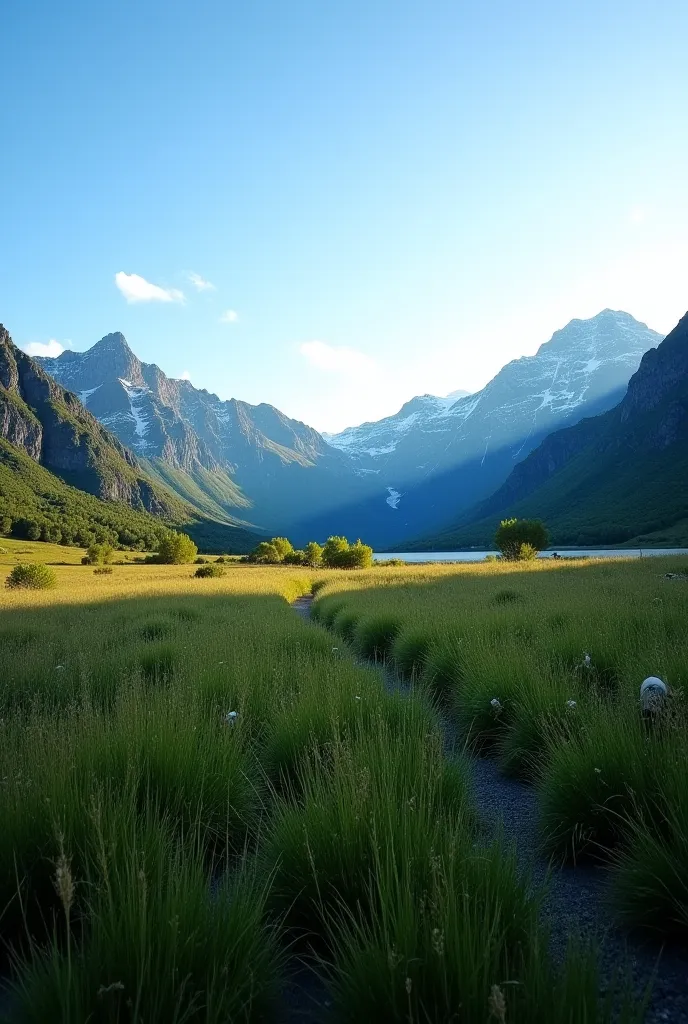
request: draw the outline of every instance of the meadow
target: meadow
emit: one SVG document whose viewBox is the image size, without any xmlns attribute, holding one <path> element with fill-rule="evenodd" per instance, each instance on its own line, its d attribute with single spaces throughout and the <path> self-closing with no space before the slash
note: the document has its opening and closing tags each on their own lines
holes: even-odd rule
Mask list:
<svg viewBox="0 0 688 1024">
<path fill-rule="evenodd" d="M 470 750 L 496 757 L 504 774 L 523 777 L 538 787 L 540 839 L 545 853 L 573 861 L 588 857 L 610 865 L 612 899 L 617 916 L 629 925 L 685 937 L 688 932 L 688 790 L 685 785 L 685 766 L 688 759 L 688 630 L 688 557 L 612 561 L 592 560 L 456 566 L 438 578 L 433 570 L 362 575 L 328 582 L 319 592 L 313 615 L 364 657 L 383 660 L 445 710 Z M 647 676 L 660 676 L 672 692 L 651 728 L 641 718 L 639 686 Z"/>
<path fill-rule="evenodd" d="M 57 587 L 46 592 L 0 590 L 0 934 L 2 941 L 0 1016 L 9 1022 L 240 1021 L 522 1022 L 580 1024 L 643 1020 L 623 976 L 601 988 L 595 948 L 574 937 L 564 955 L 553 955 L 540 908 L 541 895 L 519 868 L 507 840 L 485 834 L 470 783 L 468 754 L 445 757 L 440 715 L 450 713 L 469 743 L 498 756 L 505 770 L 525 774 L 541 788 L 544 844 L 564 855 L 598 851 L 615 859 L 618 905 L 628 917 L 664 929 L 685 927 L 685 872 L 658 896 L 651 888 L 649 843 L 664 854 L 662 882 L 686 859 L 679 770 L 686 737 L 681 686 L 688 664 L 683 634 L 688 584 L 660 576 L 669 568 L 657 560 L 617 565 L 388 567 L 358 573 L 234 564 L 218 579 L 195 579 L 193 566 L 117 565 L 105 576 L 82 564 L 56 565 Z M 649 673 L 665 674 L 674 689 L 671 715 L 648 740 L 639 724 L 634 690 Z M 381 659 L 412 682 L 410 693 L 391 692 L 364 658 Z M 0 583 L 23 553 L 25 542 L 6 542 L 0 557 Z M 315 591 L 314 624 L 298 618 L 289 602 Z M 576 668 L 586 651 L 591 654 L 590 678 Z M 35 545 L 48 562 L 49 545 Z"/>
</svg>

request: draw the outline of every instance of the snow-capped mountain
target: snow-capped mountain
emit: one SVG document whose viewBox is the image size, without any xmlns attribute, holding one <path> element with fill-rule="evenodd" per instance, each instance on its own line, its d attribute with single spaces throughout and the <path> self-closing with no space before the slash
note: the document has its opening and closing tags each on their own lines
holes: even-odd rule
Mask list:
<svg viewBox="0 0 688 1024">
<path fill-rule="evenodd" d="M 234 399 L 226 401 L 185 381 L 168 378 L 157 365 L 140 362 L 120 333 L 107 335 L 86 352 L 64 351 L 59 357 L 39 359 L 44 368 L 64 387 L 76 393 L 88 410 L 142 460 L 147 472 L 208 515 L 267 529 L 283 530 L 307 514 L 322 513 L 340 503 L 342 493 L 363 494 L 364 483 L 355 472 L 350 459 L 326 443 L 318 432 L 267 404 L 254 406 Z"/>
<path fill-rule="evenodd" d="M 552 431 L 600 413 L 618 404 L 645 351 L 658 345 L 663 337 L 624 312 L 607 310 L 588 320 L 573 320 L 539 348 L 534 356 L 518 358 L 507 364 L 481 391 L 452 401 L 425 395 L 411 400 L 394 416 L 347 430 L 328 439 L 328 444 L 349 456 L 360 474 L 379 480 L 376 499 L 346 510 L 350 532 L 361 532 L 386 547 L 415 536 L 450 519 L 497 489 L 515 466 Z"/>
</svg>

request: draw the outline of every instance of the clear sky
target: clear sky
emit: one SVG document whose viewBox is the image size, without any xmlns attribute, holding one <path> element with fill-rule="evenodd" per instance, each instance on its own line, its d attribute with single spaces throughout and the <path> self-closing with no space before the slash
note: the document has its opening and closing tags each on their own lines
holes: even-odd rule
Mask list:
<svg viewBox="0 0 688 1024">
<path fill-rule="evenodd" d="M 332 430 L 393 412 L 413 394 L 479 388 L 510 358 L 531 353 L 560 326 L 608 307 L 625 309 L 657 330 L 668 331 L 688 306 L 688 3 L 683 0 L 124 0 L 116 2 L 25 0 L 1 5 L 3 96 L 0 108 L 0 318 L 19 345 L 86 348 L 108 332 L 122 330 L 139 357 L 225 397 L 268 402 L 322 430 Z"/>
</svg>

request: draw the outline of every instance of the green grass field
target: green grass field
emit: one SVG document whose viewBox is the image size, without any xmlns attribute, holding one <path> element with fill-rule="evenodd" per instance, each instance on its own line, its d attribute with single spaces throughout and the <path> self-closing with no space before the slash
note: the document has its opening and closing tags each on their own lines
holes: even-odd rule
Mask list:
<svg viewBox="0 0 688 1024">
<path fill-rule="evenodd" d="M 660 894 L 658 886 L 686 865 L 686 801 L 680 775 L 686 749 L 682 686 L 688 667 L 684 634 L 688 583 L 660 577 L 672 564 L 651 562 L 518 568 L 498 565 L 389 568 L 353 573 L 235 565 L 219 579 L 193 579 L 194 566 L 116 565 L 106 577 L 81 564 L 56 565 L 57 587 L 45 592 L 0 591 L 0 897 L 1 973 L 10 988 L 0 1004 L 9 1022 L 280 1021 L 285 985 L 299 957 L 315 964 L 327 983 L 333 1021 L 589 1023 L 642 1020 L 619 990 L 600 995 L 594 950 L 574 941 L 563 962 L 551 960 L 537 902 L 509 847 L 481 834 L 465 758 L 446 760 L 434 701 L 444 702 L 473 744 L 495 750 L 506 770 L 526 774 L 540 786 L 544 843 L 559 851 L 599 849 L 614 859 L 618 905 L 628 921 L 685 929 L 685 872 Z M 639 683 L 650 672 L 666 676 L 674 688 L 671 714 L 649 740 L 641 730 L 634 701 Z M 339 636 L 361 655 L 392 659 L 399 672 L 420 682 L 410 696 L 385 692 L 379 672 L 353 661 Z M 0 583 L 19 560 L 63 561 L 71 550 L 5 541 Z M 314 589 L 318 625 L 299 620 L 288 603 Z M 594 667 L 588 679 L 575 667 L 588 650 Z"/>
</svg>

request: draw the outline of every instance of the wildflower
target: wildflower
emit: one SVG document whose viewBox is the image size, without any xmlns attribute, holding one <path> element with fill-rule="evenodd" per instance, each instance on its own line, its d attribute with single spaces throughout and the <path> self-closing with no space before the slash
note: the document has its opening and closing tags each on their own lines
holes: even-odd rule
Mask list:
<svg viewBox="0 0 688 1024">
<path fill-rule="evenodd" d="M 589 669 L 592 667 L 591 657 L 589 653 L 584 653 L 582 665 L 584 668 Z"/>
<path fill-rule="evenodd" d="M 360 701 L 361 699 L 362 698 L 358 695 L 357 695 L 353 698 L 357 701 Z"/>
<path fill-rule="evenodd" d="M 566 701 L 566 707 L 570 709 L 575 709 L 577 705 L 577 701 L 570 699 Z"/>
<path fill-rule="evenodd" d="M 57 664 L 59 665 L 55 666 L 55 670 L 58 671 L 64 670 L 65 666 L 61 664 Z"/>
<path fill-rule="evenodd" d="M 238 711 L 229 711 L 225 717 L 225 722 L 229 725 L 234 725 L 236 720 L 238 716 Z"/>
<path fill-rule="evenodd" d="M 597 774 L 601 774 L 601 769 L 600 769 L 596 767 L 595 766 L 594 771 Z"/>
<path fill-rule="evenodd" d="M 333 653 L 338 652 L 339 648 L 337 647 L 332 647 L 332 651 Z"/>
<path fill-rule="evenodd" d="M 498 709 L 502 707 L 502 706 L 498 698 L 494 697 L 490 702 L 491 706 L 496 709 Z"/>
<path fill-rule="evenodd" d="M 412 988 L 412 980 L 408 977 L 406 977 L 405 982 L 405 988 L 407 995 L 410 995 Z"/>
<path fill-rule="evenodd" d="M 491 989 L 490 995 L 488 999 L 488 1006 L 491 1016 L 495 1017 L 501 1024 L 505 1024 L 506 1018 L 506 1005 L 503 992 L 499 986 L 494 984 Z"/>
</svg>

